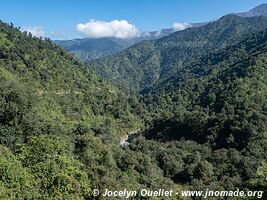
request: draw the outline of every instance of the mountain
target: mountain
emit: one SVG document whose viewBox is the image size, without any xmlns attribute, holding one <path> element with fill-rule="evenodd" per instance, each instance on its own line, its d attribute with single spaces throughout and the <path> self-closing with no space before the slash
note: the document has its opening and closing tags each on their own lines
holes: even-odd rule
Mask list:
<svg viewBox="0 0 267 200">
<path fill-rule="evenodd" d="M 247 12 L 240 13 L 236 13 L 236 15 L 243 17 L 248 17 L 263 16 L 267 16 L 267 4 L 262 4 L 252 9 Z"/>
<path fill-rule="evenodd" d="M 68 51 L 72 53 L 78 58 L 82 61 L 86 61 L 99 58 L 104 56 L 113 55 L 139 42 L 145 40 L 150 40 L 159 38 L 170 34 L 174 32 L 174 30 L 172 29 L 162 29 L 164 30 L 144 33 L 139 37 L 131 38 L 124 38 L 126 39 L 109 37 L 101 38 L 86 38 L 82 39 L 64 40 L 57 40 L 54 42 L 61 46 Z"/>
<path fill-rule="evenodd" d="M 113 55 L 139 42 L 146 40 L 151 40 L 160 38 L 168 35 L 175 32 L 176 30 L 172 28 L 168 29 L 163 29 L 158 31 L 146 32 L 142 33 L 140 37 L 132 38 L 125 38 L 125 39 L 109 37 L 103 38 L 86 38 L 82 39 L 62 40 L 55 40 L 54 42 L 61 46 L 68 51 L 74 54 L 78 58 L 82 61 L 86 61 L 99 58 L 104 56 Z M 194 27 L 201 26 L 207 23 L 192 23 L 187 26 Z"/>
<path fill-rule="evenodd" d="M 96 70 L 100 76 L 111 81 L 121 87 L 129 89 L 134 92 L 146 91 L 157 82 L 165 80 L 179 68 L 188 63 L 209 52 L 237 43 L 245 38 L 253 32 L 263 30 L 267 25 L 267 17 L 259 16 L 261 17 L 244 18 L 233 15 L 226 15 L 218 20 L 199 27 L 188 28 L 182 31 L 179 31 L 165 37 L 156 40 L 148 41 L 144 41 L 130 47 L 115 55 L 93 60 L 89 62 Z"/>
<path fill-rule="evenodd" d="M 153 120 L 150 127 L 144 133 L 147 140 L 152 141 L 146 147 L 144 151 L 148 149 L 147 154 L 153 154 L 157 149 L 166 148 L 164 144 L 168 144 L 169 152 L 186 151 L 190 156 L 180 160 L 179 164 L 173 161 L 165 165 L 170 171 L 166 171 L 176 183 L 190 183 L 201 189 L 203 183 L 206 188 L 231 188 L 233 183 L 238 187 L 244 184 L 253 188 L 261 188 L 266 191 L 266 182 L 260 183 L 261 178 L 254 182 L 248 180 L 256 178 L 257 169 L 266 158 L 267 152 L 267 115 L 266 111 L 267 99 L 267 28 L 250 36 L 239 43 L 207 54 L 180 68 L 170 78 L 155 86 L 149 93 L 144 95 L 143 100 Z M 135 149 L 141 149 L 140 142 L 137 139 Z M 180 169 L 181 162 L 185 170 L 172 171 L 170 169 Z M 175 153 L 167 156 L 170 160 L 174 159 Z M 196 181 L 196 177 L 203 181 Z"/>
<path fill-rule="evenodd" d="M 43 127 L 38 127 L 40 132 L 45 129 L 48 132 L 57 132 L 64 127 L 65 131 L 70 131 L 82 121 L 89 126 L 93 124 L 97 127 L 106 120 L 120 120 L 121 116 L 126 124 L 119 126 L 122 128 L 130 127 L 133 123 L 127 120 L 134 116 L 133 110 L 129 107 L 127 95 L 122 93 L 115 87 L 98 77 L 90 66 L 82 65 L 77 59 L 49 40 L 43 40 L 26 35 L 13 28 L 1 23 L 1 31 L 0 35 L 1 39 L 1 48 L 0 52 L 1 60 L 0 66 L 1 72 L 1 84 L 6 85 L 7 89 L 6 93 L 8 94 L 8 88 L 13 85 L 24 87 L 24 89 L 13 87 L 15 95 L 20 89 L 23 97 L 17 97 L 18 99 L 22 98 L 26 98 L 27 90 L 32 92 L 32 101 L 37 100 L 31 105 L 27 105 L 32 108 L 26 113 L 37 120 L 43 121 Z M 14 123 L 11 121 L 19 119 L 5 119 L 7 123 Z M 124 103 L 117 105 L 118 97 Z M 86 107 L 87 112 L 79 112 L 79 110 Z M 130 108 L 125 110 L 120 108 L 125 102 L 125 108 Z M 101 117 L 97 122 L 93 120 Z M 11 101 L 16 101 L 15 96 Z M 19 102 L 13 102 L 12 104 L 21 103 Z"/>
<path fill-rule="evenodd" d="M 135 57 L 142 67 L 152 63 L 158 52 L 167 67 L 177 62 L 176 55 L 188 60 L 180 65 L 163 79 L 155 83 L 138 98 L 134 94 L 130 96 L 96 74 L 91 66 L 83 63 L 50 40 L 38 38 L 26 33 L 22 33 L 11 24 L 0 23 L 0 199 L 99 199 L 94 196 L 98 190 L 101 195 L 107 188 L 111 191 L 120 191 L 124 188 L 130 191 L 139 191 L 146 188 L 150 191 L 164 190 L 183 191 L 235 191 L 237 187 L 245 191 L 257 191 L 257 198 L 266 198 L 266 184 L 267 134 L 267 92 L 267 30 L 257 31 L 265 26 L 265 17 L 247 18 L 240 18 L 236 16 L 228 16 L 202 27 L 188 29 L 154 41 L 146 41 L 131 47 L 132 51 L 121 63 L 121 67 L 127 66 Z M 128 143 L 120 146 L 120 139 L 125 137 L 129 132 Z M 134 199 L 150 198 L 137 195 Z M 128 77 L 136 74 L 127 72 Z M 184 199 L 179 195 L 173 198 Z"/>
<path fill-rule="evenodd" d="M 146 32 L 142 33 L 140 37 L 123 39 L 110 37 L 104 38 L 86 38 L 82 39 L 62 40 L 56 40 L 54 41 L 68 51 L 72 53 L 82 61 L 86 61 L 99 58 L 105 56 L 113 55 L 139 42 L 146 40 L 154 40 L 171 34 L 178 31 L 172 28 L 164 29 L 156 31 Z M 239 13 L 235 13 L 236 16 L 244 17 L 267 16 L 267 4 L 262 4 L 247 12 Z M 191 23 L 187 25 L 190 27 L 197 27 L 205 25 L 210 22 L 204 22 L 202 23 Z"/>
<path fill-rule="evenodd" d="M 139 130 L 143 125 L 140 116 L 143 112 L 142 107 L 135 96 L 130 97 L 108 82 L 100 78 L 91 67 L 81 63 L 72 55 L 48 39 L 44 40 L 22 32 L 11 24 L 0 22 L 0 153 L 0 199 L 93 199 L 91 190 L 96 187 L 100 189 L 109 188 L 116 190 L 123 187 L 146 188 L 153 187 L 158 188 L 162 186 L 168 187 L 172 186 L 172 181 L 164 177 L 160 168 L 141 152 L 124 151 L 119 145 L 120 137 L 126 135 L 128 131 Z M 149 170 L 138 168 L 141 162 L 150 166 Z M 122 164 L 127 161 L 123 156 L 133 159 L 134 163 Z"/>
<path fill-rule="evenodd" d="M 252 35 L 239 43 L 235 45 L 227 47 L 205 55 L 194 61 L 185 65 L 179 69 L 165 81 L 157 84 L 153 88 L 149 93 L 144 95 L 144 100 L 153 113 L 162 120 L 162 124 L 160 124 L 165 131 L 152 129 L 149 135 L 153 137 L 158 137 L 164 140 L 183 137 L 192 139 L 202 143 L 209 142 L 216 148 L 247 148 L 250 142 L 257 138 L 266 139 L 267 121 L 265 110 L 267 93 L 267 74 L 266 70 L 267 58 L 267 29 Z M 165 127 L 171 124 L 175 126 L 168 129 Z M 168 116 L 173 119 L 168 123 Z M 161 135 L 156 135 L 158 131 Z M 162 133 L 166 133 L 165 137 Z"/>
<path fill-rule="evenodd" d="M 54 42 L 61 46 L 63 47 L 63 48 L 77 56 L 80 60 L 84 61 L 97 58 L 108 55 L 111 55 L 116 53 L 130 46 L 136 42 L 135 39 L 130 39 L 108 38 L 97 38 L 99 39 L 91 38 L 87 38 L 83 39 L 63 40 L 58 40 Z"/>
</svg>

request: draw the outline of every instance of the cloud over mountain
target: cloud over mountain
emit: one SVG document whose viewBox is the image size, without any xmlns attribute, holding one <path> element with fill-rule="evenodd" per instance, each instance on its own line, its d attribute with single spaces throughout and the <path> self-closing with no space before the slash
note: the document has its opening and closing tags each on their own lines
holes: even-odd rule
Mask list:
<svg viewBox="0 0 267 200">
<path fill-rule="evenodd" d="M 191 24 L 183 22 L 182 23 L 180 22 L 175 22 L 172 26 L 172 28 L 176 31 L 178 31 L 183 30 L 189 27 L 191 27 Z"/>
<path fill-rule="evenodd" d="M 32 34 L 34 36 L 39 37 L 43 37 L 45 35 L 45 31 L 44 31 L 43 27 L 39 26 L 34 26 L 36 27 L 26 27 L 22 28 L 22 31 L 27 31 L 27 32 Z"/>
<path fill-rule="evenodd" d="M 125 38 L 137 37 L 141 34 L 140 33 L 139 29 L 134 26 L 136 25 L 131 24 L 126 20 L 113 20 L 109 22 L 96 20 L 93 19 L 88 22 L 84 24 L 81 23 L 77 24 L 77 30 L 85 36 L 87 37 L 94 38 L 108 37 Z"/>
</svg>

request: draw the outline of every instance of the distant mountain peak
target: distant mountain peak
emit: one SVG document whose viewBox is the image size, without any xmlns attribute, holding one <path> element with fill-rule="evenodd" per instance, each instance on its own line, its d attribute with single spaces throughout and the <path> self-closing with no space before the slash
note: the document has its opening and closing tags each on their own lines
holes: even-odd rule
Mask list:
<svg viewBox="0 0 267 200">
<path fill-rule="evenodd" d="M 267 3 L 262 3 L 264 4 L 261 4 L 250 10 L 246 12 L 238 13 L 234 14 L 242 17 L 247 17 L 262 16 L 267 16 Z"/>
</svg>

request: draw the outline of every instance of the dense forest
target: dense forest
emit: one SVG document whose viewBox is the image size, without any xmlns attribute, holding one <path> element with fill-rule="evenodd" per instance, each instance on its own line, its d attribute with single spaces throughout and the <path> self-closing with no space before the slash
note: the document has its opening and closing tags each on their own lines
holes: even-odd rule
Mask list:
<svg viewBox="0 0 267 200">
<path fill-rule="evenodd" d="M 0 199 L 93 199 L 92 192 L 94 188 L 120 190 L 125 187 L 129 190 L 172 188 L 178 191 L 186 189 L 234 190 L 238 188 L 245 190 L 264 190 L 267 194 L 267 17 L 244 18 L 228 15 L 216 21 L 200 27 L 189 28 L 154 41 L 141 42 L 116 55 L 84 64 L 49 39 L 37 38 L 26 32 L 22 32 L 12 24 L 0 23 Z M 128 145 L 120 145 L 120 138 L 133 131 L 138 131 L 138 136 L 131 138 Z M 120 84 L 123 89 L 114 86 L 110 80 Z M 133 92 L 142 92 L 139 96 L 127 91 L 127 87 Z M 173 199 L 181 199 L 178 195 Z M 103 72 L 99 71 L 101 65 Z"/>
<path fill-rule="evenodd" d="M 73 54 L 82 61 L 88 61 L 93 59 L 97 59 L 102 57 L 115 54 L 139 42 L 146 40 L 150 40 L 157 39 L 175 32 L 171 27 L 170 29 L 164 29 L 157 31 L 148 32 L 142 33 L 139 37 L 127 38 L 103 37 L 105 38 L 83 38 L 67 40 L 55 40 L 54 42 Z M 194 23 L 190 26 L 199 26 L 204 23 Z"/>
<path fill-rule="evenodd" d="M 99 77 L 87 66 L 83 65 L 74 57 L 48 39 L 43 40 L 21 32 L 12 26 L 1 22 L 0 27 L 0 137 L 1 148 L 0 169 L 0 199 L 51 199 L 56 198 L 60 199 L 89 198 L 92 187 L 109 185 L 115 188 L 129 185 L 137 188 L 149 184 L 141 180 L 149 180 L 150 174 L 141 174 L 143 169 L 137 169 L 133 167 L 139 163 L 138 159 L 143 159 L 146 164 L 156 165 L 147 159 L 143 158 L 142 154 L 129 156 L 137 163 L 133 164 L 128 168 L 122 167 L 124 160 L 118 156 L 123 156 L 119 147 L 120 136 L 132 130 L 139 129 L 143 126 L 141 119 L 138 115 L 142 114 L 142 107 L 134 97 L 130 97 Z M 168 182 L 161 174 L 160 169 L 155 165 L 154 185 L 163 182 Z M 124 180 L 117 181 L 123 176 Z"/>
<path fill-rule="evenodd" d="M 65 40 L 57 40 L 54 42 L 61 46 L 68 51 L 74 54 L 82 61 L 84 61 L 99 58 L 103 56 L 116 54 L 118 52 L 132 45 L 137 42 L 138 41 L 136 41 L 132 39 L 110 38 L 83 38 L 85 39 Z"/>
<path fill-rule="evenodd" d="M 244 18 L 233 15 L 226 15 L 218 20 L 199 27 L 186 28 L 185 30 L 176 32 L 168 36 L 155 40 L 141 42 L 121 52 L 114 56 L 109 56 L 96 60 L 90 61 L 91 65 L 95 68 L 99 75 L 106 79 L 110 80 L 118 86 L 136 93 L 148 89 L 153 86 L 156 82 L 164 80 L 174 73 L 176 73 L 176 69 L 212 51 L 229 46 L 239 42 L 247 37 L 253 32 L 259 31 L 267 27 L 267 17 L 261 16 L 248 18 Z"/>
<path fill-rule="evenodd" d="M 159 143 L 169 144 L 174 152 L 183 145 L 189 155 L 194 155 L 188 160 L 188 155 L 183 160 L 181 156 L 178 166 L 173 167 L 177 170 L 182 164 L 192 167 L 190 173 L 187 168 L 183 168 L 172 175 L 175 182 L 196 184 L 199 188 L 203 184 L 212 187 L 232 188 L 238 186 L 243 187 L 256 177 L 256 172 L 267 155 L 267 103 L 266 99 L 267 93 L 267 29 L 251 36 L 238 44 L 205 56 L 182 68 L 165 82 L 160 84 L 142 98 L 153 120 L 150 128 L 145 133 L 145 137 L 149 140 L 155 140 Z M 200 156 L 194 165 L 190 162 L 196 159 L 196 155 Z"/>
</svg>

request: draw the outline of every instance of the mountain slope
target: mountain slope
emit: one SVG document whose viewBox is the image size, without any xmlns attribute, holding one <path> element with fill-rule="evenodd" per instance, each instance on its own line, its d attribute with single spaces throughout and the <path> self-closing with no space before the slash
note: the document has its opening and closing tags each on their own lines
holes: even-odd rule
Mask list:
<svg viewBox="0 0 267 200">
<path fill-rule="evenodd" d="M 110 55 L 114 54 L 130 46 L 135 43 L 135 39 L 130 39 L 108 38 L 101 38 L 97 39 L 91 38 L 85 38 L 85 39 L 63 40 L 59 40 L 55 41 L 57 44 L 61 46 L 68 51 L 76 55 L 80 60 L 84 61 L 92 59 L 95 59 L 103 56 Z"/>
<path fill-rule="evenodd" d="M 258 6 L 248 11 L 249 12 L 237 13 L 236 15 L 243 17 L 248 17 L 263 16 L 267 16 L 267 4 L 262 4 Z"/>
<path fill-rule="evenodd" d="M 141 153 L 145 155 L 163 171 L 165 177 L 169 177 L 177 184 L 196 189 L 202 190 L 208 188 L 212 190 L 232 190 L 237 187 L 241 188 L 258 189 L 249 187 L 250 180 L 254 179 L 260 182 L 262 178 L 256 176 L 257 168 L 261 169 L 260 164 L 266 157 L 266 136 L 267 121 L 266 114 L 266 79 L 266 57 L 267 30 L 264 30 L 235 45 L 216 50 L 212 53 L 201 56 L 192 63 L 188 63 L 177 69 L 176 73 L 162 82 L 148 94 L 143 97 L 144 104 L 151 114 L 152 124 L 144 133 L 144 137 L 133 138 L 126 150 L 132 153 L 131 156 Z M 123 151 L 117 156 L 121 158 L 119 164 L 122 168 L 129 166 L 129 162 L 135 162 L 127 157 Z M 138 168 L 152 169 L 147 164 L 138 162 Z"/>
<path fill-rule="evenodd" d="M 142 33 L 140 37 L 130 38 L 125 38 L 125 39 L 109 37 L 101 38 L 86 38 L 82 39 L 64 40 L 55 40 L 55 44 L 56 43 L 61 46 L 68 51 L 74 54 L 78 58 L 82 61 L 87 61 L 92 59 L 96 59 L 104 56 L 113 55 L 139 42 L 146 40 L 151 40 L 160 38 L 171 34 L 175 32 L 176 30 L 172 28 L 164 29 L 157 31 L 148 32 Z M 208 23 L 204 22 L 205 23 L 192 23 L 188 25 L 191 27 L 196 27 L 201 26 Z"/>
<path fill-rule="evenodd" d="M 133 95 L 131 98 L 106 81 L 98 77 L 90 67 L 82 64 L 74 57 L 48 39 L 44 40 L 34 37 L 30 34 L 22 33 L 16 28 L 0 21 L 0 155 L 0 199 L 93 199 L 92 189 L 97 188 L 101 190 L 108 188 L 118 190 L 124 187 L 137 189 L 146 188 L 172 187 L 173 183 L 169 178 L 164 177 L 162 170 L 144 153 L 127 150 L 119 146 L 120 137 L 129 131 L 138 130 L 144 125 L 137 113 L 141 115 L 143 110 L 137 99 Z"/>
<path fill-rule="evenodd" d="M 267 27 L 267 17 L 262 17 L 244 18 L 232 15 L 227 15 L 218 20 L 203 26 L 190 28 L 172 34 L 154 41 L 147 41 L 141 42 L 115 55 L 91 61 L 90 63 L 102 77 L 110 80 L 121 87 L 125 87 L 135 92 L 145 91 L 146 90 L 158 81 L 161 81 L 167 78 L 174 73 L 176 69 L 208 52 L 212 52 L 216 49 L 225 47 L 236 43 L 247 37 L 252 32 L 261 30 Z"/>
<path fill-rule="evenodd" d="M 231 188 L 248 188 L 252 190 L 266 190 L 266 175 L 257 173 L 263 169 L 267 155 L 267 45 L 267 28 L 266 30 L 254 34 L 236 45 L 225 48 L 203 56 L 177 70 L 170 78 L 159 84 L 143 97 L 143 101 L 150 113 L 153 120 L 150 127 L 143 133 L 146 139 L 142 138 L 133 140 L 131 148 L 142 151 L 158 160 L 165 174 L 175 182 L 181 184 L 189 184 L 198 189 L 209 188 L 209 190 L 231 190 Z"/>
<path fill-rule="evenodd" d="M 165 29 L 160 31 L 150 32 L 144 34 L 139 37 L 131 38 L 125 38 L 125 39 L 109 37 L 103 38 L 87 38 L 83 39 L 65 40 L 57 40 L 54 42 L 61 46 L 68 51 L 72 53 L 78 58 L 82 61 L 87 61 L 92 59 L 96 59 L 101 57 L 115 54 L 141 41 L 148 40 L 156 39 L 170 34 L 174 32 L 176 32 L 172 29 Z"/>
<path fill-rule="evenodd" d="M 266 102 L 267 88 L 267 29 L 254 35 L 238 44 L 207 55 L 180 69 L 166 81 L 159 84 L 148 94 L 144 97 L 146 104 L 150 104 L 152 98 L 151 112 L 155 111 L 156 118 L 162 118 L 163 122 L 167 116 L 176 116 L 172 119 L 180 119 L 172 122 L 173 127 L 168 130 L 163 138 L 168 139 L 173 138 L 188 137 L 201 143 L 209 142 L 216 148 L 227 148 L 231 147 L 239 149 L 247 148 L 259 139 L 259 144 L 266 142 L 267 134 Z M 158 131 L 152 130 L 150 134 L 154 135 Z M 164 122 L 161 127 L 164 128 Z"/>
<path fill-rule="evenodd" d="M 68 132 L 78 127 L 80 123 L 84 123 L 90 129 L 95 129 L 96 132 L 106 132 L 106 136 L 110 137 L 115 134 L 123 133 L 133 125 L 136 120 L 134 112 L 129 103 L 127 95 L 121 92 L 116 88 L 107 82 L 98 77 L 92 69 L 88 66 L 82 65 L 78 60 L 51 41 L 47 40 L 43 41 L 34 37 L 28 36 L 1 22 L 0 27 L 0 54 L 1 88 L 5 91 L 2 95 L 9 95 L 8 88 L 16 93 L 24 99 L 22 103 L 26 104 L 30 109 L 26 109 L 28 113 L 18 119 L 10 116 L 10 120 L 2 109 L 0 116 L 2 120 L 11 125 L 16 122 L 23 129 L 29 129 L 37 124 L 30 124 L 43 121 L 33 130 L 28 131 L 41 132 Z M 10 99 L 2 102 L 8 104 L 9 100 L 13 103 L 17 103 Z M 104 128 L 106 123 L 106 130 L 99 131 L 100 127 Z"/>
<path fill-rule="evenodd" d="M 240 189 L 260 191 L 264 189 L 266 176 L 261 175 L 267 163 L 259 164 L 267 157 L 266 132 L 267 122 L 266 79 L 266 46 L 267 34 L 266 30 L 256 34 L 233 46 L 216 50 L 178 68 L 176 72 L 167 78 L 143 97 L 141 105 L 133 94 L 131 99 L 124 93 L 97 76 L 90 67 L 82 64 L 71 55 L 50 41 L 37 38 L 22 33 L 11 25 L 0 23 L 0 194 L 1 199 L 93 199 L 92 190 L 98 188 L 101 192 L 108 188 L 115 191 L 125 188 L 129 190 L 139 190 L 146 188 L 153 190 L 163 189 L 170 190 L 206 190 L 223 191 Z M 128 146 L 119 146 L 119 135 L 133 129 L 137 130 L 143 125 L 137 114 L 148 120 L 147 129 L 143 136 L 132 138 Z M 149 43 L 139 48 L 140 56 L 150 57 L 154 47 Z M 255 174 L 258 168 L 259 175 Z M 144 107 L 149 111 L 149 116 Z"/>
</svg>

